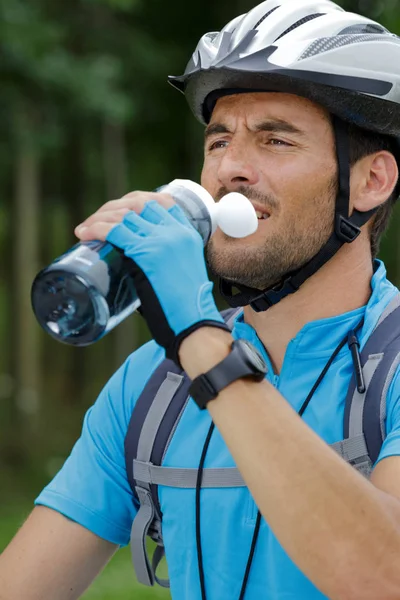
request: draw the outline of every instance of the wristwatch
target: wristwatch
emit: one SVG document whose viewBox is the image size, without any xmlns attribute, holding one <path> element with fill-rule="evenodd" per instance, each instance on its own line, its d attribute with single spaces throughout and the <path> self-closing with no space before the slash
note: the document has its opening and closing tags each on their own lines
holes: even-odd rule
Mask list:
<svg viewBox="0 0 400 600">
<path fill-rule="evenodd" d="M 189 389 L 189 393 L 198 405 L 200 409 L 205 409 L 208 402 L 216 398 L 219 392 L 233 382 L 241 378 L 250 378 L 255 381 L 262 381 L 267 373 L 267 366 L 265 360 L 257 349 L 249 342 L 240 338 L 232 343 L 230 354 L 213 368 L 206 373 L 200 375 L 193 380 Z"/>
</svg>

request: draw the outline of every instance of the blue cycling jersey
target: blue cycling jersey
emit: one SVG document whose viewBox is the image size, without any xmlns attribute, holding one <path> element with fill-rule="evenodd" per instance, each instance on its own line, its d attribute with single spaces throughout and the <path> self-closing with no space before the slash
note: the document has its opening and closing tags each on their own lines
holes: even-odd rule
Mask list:
<svg viewBox="0 0 400 600">
<path fill-rule="evenodd" d="M 127 545 L 136 510 L 126 473 L 124 453 L 124 440 L 134 405 L 151 374 L 164 358 L 164 351 L 152 341 L 132 354 L 106 385 L 93 407 L 86 413 L 81 436 L 61 470 L 36 499 L 36 503 L 55 509 L 105 539 L 119 545 Z M 288 345 L 281 373 L 275 376 L 270 360 L 255 331 L 239 317 L 233 331 L 234 338 L 247 338 L 262 352 L 269 366 L 268 379 L 281 393 L 294 409 L 298 411 L 334 350 L 350 329 L 357 325 L 363 314 L 366 320 L 359 336 L 362 349 L 384 309 L 398 290 L 387 280 L 384 266 L 381 262 L 371 281 L 372 294 L 367 306 L 340 316 L 308 323 Z M 211 600 L 233 600 L 239 596 L 254 531 L 257 509 L 247 488 L 205 489 L 201 490 L 202 545 L 207 598 Z M 163 518 L 163 533 L 173 600 L 201 600 L 198 570 L 195 529 L 195 491 L 159 486 L 159 495 Z M 325 598 L 294 564 L 276 538 L 267 523 L 263 519 L 246 592 L 246 600 L 321 600 Z M 335 360 L 313 398 L 303 417 L 306 423 L 329 444 L 342 440 L 344 403 L 353 367 L 349 348 L 345 346 Z M 207 411 L 200 411 L 194 402 L 189 402 L 165 456 L 164 466 L 197 468 L 211 421 Z M 400 455 L 400 381 L 398 372 L 393 380 L 387 396 L 387 435 L 378 460 L 394 455 Z M 236 466 L 219 432 L 215 429 L 204 467 L 209 468 Z M 265 487 L 273 486 L 275 482 L 266 480 Z"/>
</svg>

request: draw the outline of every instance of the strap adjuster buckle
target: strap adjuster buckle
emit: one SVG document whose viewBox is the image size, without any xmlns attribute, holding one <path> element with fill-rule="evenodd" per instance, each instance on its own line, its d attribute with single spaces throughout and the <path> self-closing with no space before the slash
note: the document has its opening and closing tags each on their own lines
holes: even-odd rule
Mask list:
<svg viewBox="0 0 400 600">
<path fill-rule="evenodd" d="M 338 238 L 344 242 L 348 243 L 352 243 L 359 236 L 361 232 L 360 228 L 342 215 L 338 214 L 336 217 L 335 228 L 335 232 Z"/>
<path fill-rule="evenodd" d="M 251 308 L 256 312 L 262 312 L 268 309 L 269 308 L 273 305 L 270 301 L 268 297 L 265 293 L 261 293 L 260 295 L 253 299 L 250 303 Z"/>
</svg>

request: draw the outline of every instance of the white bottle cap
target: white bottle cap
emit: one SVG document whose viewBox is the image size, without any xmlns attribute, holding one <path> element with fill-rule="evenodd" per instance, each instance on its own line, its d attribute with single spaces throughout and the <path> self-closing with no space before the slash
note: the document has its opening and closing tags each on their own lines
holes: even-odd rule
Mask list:
<svg viewBox="0 0 400 600">
<path fill-rule="evenodd" d="M 199 184 L 190 180 L 182 179 L 174 179 L 170 185 L 174 185 L 181 186 L 193 191 L 203 202 L 208 210 L 211 218 L 212 230 L 213 234 L 218 226 L 227 235 L 234 238 L 241 238 L 246 237 L 254 233 L 258 227 L 258 219 L 254 208 L 250 201 L 243 195 L 236 192 L 232 192 L 223 197 L 220 201 L 216 203 L 210 193 L 203 187 Z"/>
<path fill-rule="evenodd" d="M 217 223 L 221 230 L 227 235 L 234 238 L 244 238 L 254 233 L 258 227 L 258 219 L 254 208 L 250 201 L 243 195 L 235 192 L 231 192 L 223 197 L 216 205 L 217 211 Z"/>
</svg>

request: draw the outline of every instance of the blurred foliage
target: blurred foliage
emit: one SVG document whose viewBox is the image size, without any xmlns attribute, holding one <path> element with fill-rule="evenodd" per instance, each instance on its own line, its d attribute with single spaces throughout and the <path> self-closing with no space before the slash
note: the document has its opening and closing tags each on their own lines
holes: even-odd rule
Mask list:
<svg viewBox="0 0 400 600">
<path fill-rule="evenodd" d="M 148 338 L 147 330 L 137 314 L 93 347 L 72 348 L 55 343 L 39 329 L 29 308 L 29 290 L 33 275 L 74 243 L 73 228 L 105 201 L 134 189 L 153 189 L 177 177 L 199 180 L 202 154 L 202 129 L 189 112 L 183 97 L 166 84 L 167 75 L 182 73 L 199 37 L 206 31 L 217 30 L 230 19 L 256 5 L 248 0 L 206 0 L 199 2 L 145 0 L 0 0 L 0 183 L 2 192 L 0 202 L 0 332 L 3 343 L 0 363 L 0 506 L 4 507 L 0 528 L 0 549 L 12 535 L 15 520 L 8 521 L 12 506 L 23 506 L 22 515 L 27 505 L 61 466 L 80 430 L 83 415 L 108 378 L 128 353 Z M 344 7 L 382 21 L 392 31 L 400 33 L 399 0 L 343 0 Z M 392 281 L 400 283 L 400 259 L 396 230 L 399 218 L 397 214 L 381 248 Z M 91 591 L 87 598 L 101 598 Z M 23 359 L 24 346 L 30 348 Z M 147 597 L 158 597 L 153 591 Z"/>
</svg>

